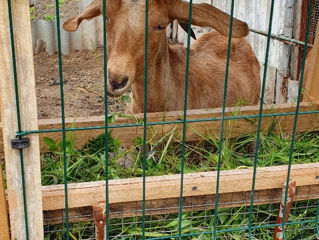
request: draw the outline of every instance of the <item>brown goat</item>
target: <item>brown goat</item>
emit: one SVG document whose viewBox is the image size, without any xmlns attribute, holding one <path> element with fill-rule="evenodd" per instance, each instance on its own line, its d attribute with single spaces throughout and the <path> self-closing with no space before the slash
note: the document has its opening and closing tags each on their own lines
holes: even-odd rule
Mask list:
<svg viewBox="0 0 319 240">
<path fill-rule="evenodd" d="M 144 56 L 145 24 L 145 0 L 107 0 L 107 48 L 108 94 L 112 96 L 119 96 L 127 91 L 132 86 L 133 99 L 129 110 L 134 113 L 142 113 L 144 108 Z M 154 112 L 178 110 L 183 110 L 184 97 L 186 62 L 186 48 L 175 45 L 169 45 L 165 30 L 169 23 L 176 19 L 184 23 L 188 21 L 189 4 L 181 0 L 149 0 L 148 53 L 148 93 L 147 112 Z M 217 107 L 222 105 L 228 42 L 228 36 L 230 16 L 214 7 L 207 4 L 193 4 L 192 24 L 200 26 L 209 26 L 219 31 L 205 34 L 191 45 L 189 72 L 188 109 Z M 243 99 L 251 104 L 257 104 L 260 90 L 260 66 L 250 45 L 244 37 L 249 33 L 247 24 L 234 18 L 233 23 L 232 36 L 237 39 L 232 39 L 230 65 L 227 95 L 227 104 L 231 105 Z M 64 23 L 63 28 L 68 31 L 75 31 L 83 19 L 90 19 L 102 14 L 102 0 L 94 0 L 83 13 L 76 17 L 69 19 Z"/>
</svg>

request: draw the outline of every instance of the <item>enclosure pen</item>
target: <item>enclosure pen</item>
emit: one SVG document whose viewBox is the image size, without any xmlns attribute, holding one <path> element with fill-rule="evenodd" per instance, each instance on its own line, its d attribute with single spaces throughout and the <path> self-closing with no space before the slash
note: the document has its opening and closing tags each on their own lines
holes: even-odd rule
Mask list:
<svg viewBox="0 0 319 240">
<path fill-rule="evenodd" d="M 313 159 L 309 163 L 293 164 L 297 133 L 319 130 L 319 25 L 317 31 L 304 93 L 303 86 L 310 28 L 313 0 L 309 4 L 306 32 L 297 100 L 295 104 L 265 105 L 264 101 L 271 43 L 272 38 L 303 45 L 303 42 L 272 34 L 275 0 L 271 0 L 264 66 L 259 106 L 230 107 L 226 105 L 229 73 L 231 64 L 235 1 L 231 0 L 223 95 L 222 107 L 215 109 L 188 109 L 188 87 L 191 46 L 193 0 L 189 1 L 187 28 L 187 45 L 185 57 L 186 68 L 183 111 L 152 113 L 147 112 L 149 78 L 148 63 L 150 17 L 149 6 L 153 0 L 145 0 L 144 85 L 144 112 L 131 118 L 118 118 L 109 123 L 108 75 L 107 28 L 107 0 L 101 1 L 101 14 L 103 18 L 103 31 L 104 117 L 70 119 L 65 117 L 63 65 L 59 0 L 55 0 L 61 118 L 57 120 L 37 120 L 35 84 L 28 0 L 0 0 L 0 67 L 2 135 L 5 158 L 8 210 L 2 180 L 2 168 L 0 174 L 0 223 L 4 230 L 0 232 L 0 238 L 9 239 L 9 231 L 12 239 L 44 239 L 44 226 L 63 224 L 59 231 L 63 233 L 63 239 L 76 239 L 72 233 L 72 224 L 80 222 L 91 222 L 93 209 L 96 239 L 198 239 L 232 239 L 232 234 L 239 233 L 240 239 L 260 239 L 254 235 L 263 231 L 268 233 L 267 238 L 276 240 L 289 239 L 286 228 L 299 226 L 314 232 L 310 237 L 319 238 L 319 163 Z M 79 148 L 87 143 L 88 139 L 103 134 L 103 181 L 74 183 L 68 183 L 69 156 L 67 134 L 71 132 L 77 135 Z M 111 179 L 111 154 L 110 145 L 113 136 L 118 138 L 121 144 L 130 145 L 140 139 L 141 154 L 140 159 L 142 168 L 139 177 L 127 179 Z M 170 140 L 181 143 L 181 147 L 177 152 L 179 161 L 176 167 L 178 174 L 174 175 L 148 176 L 149 153 L 148 144 L 150 140 L 164 141 L 166 136 L 171 136 Z M 61 143 L 60 161 L 63 168 L 63 185 L 41 186 L 40 149 L 47 152 L 49 148 L 39 141 L 39 137 L 45 136 Z M 251 168 L 225 170 L 223 163 L 227 138 L 241 137 L 244 133 L 254 135 L 255 142 Z M 188 141 L 216 139 L 215 171 L 190 173 L 186 166 Z M 265 166 L 259 163 L 263 148 L 263 131 L 271 128 L 275 132 L 288 133 L 291 138 L 283 166 Z M 292 202 L 296 203 L 293 211 L 304 210 L 298 217 L 289 218 Z M 127 233 L 123 226 L 133 218 L 134 230 Z M 238 224 L 233 224 L 233 220 L 241 214 L 249 218 Z M 307 201 L 306 209 L 298 209 L 298 201 Z M 230 220 L 223 222 L 225 208 L 229 211 Z M 163 229 L 149 232 L 154 222 Z M 274 223 L 268 220 L 278 214 L 281 221 Z M 264 220 L 259 222 L 258 214 L 269 216 Z M 228 135 L 227 124 L 231 125 L 232 130 Z M 10 215 L 10 232 L 6 218 Z M 179 134 L 180 140 L 173 138 L 175 133 Z M 113 230 L 118 226 L 123 228 L 118 232 Z M 302 93 L 307 101 L 301 102 Z M 282 203 L 278 209 L 272 205 Z M 201 227 L 193 227 L 196 221 Z M 187 226 L 193 231 L 184 231 Z M 188 213 L 192 214 L 189 221 Z M 43 212 L 46 217 L 43 221 Z"/>
</svg>

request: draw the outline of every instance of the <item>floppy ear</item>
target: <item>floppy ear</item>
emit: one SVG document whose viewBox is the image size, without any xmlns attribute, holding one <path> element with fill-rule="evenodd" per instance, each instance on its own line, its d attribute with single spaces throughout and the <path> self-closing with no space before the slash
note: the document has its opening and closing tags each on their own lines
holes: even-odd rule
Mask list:
<svg viewBox="0 0 319 240">
<path fill-rule="evenodd" d="M 209 26 L 215 29 L 223 35 L 228 36 L 229 32 L 230 15 L 208 4 L 193 4 L 192 9 L 192 24 L 199 26 Z M 188 22 L 189 7 L 189 3 L 185 2 L 181 0 L 169 0 L 169 16 L 171 19 L 175 19 L 179 20 L 183 22 Z M 232 36 L 236 38 L 244 37 L 248 35 L 249 31 L 248 25 L 246 23 L 234 18 L 233 21 Z"/>
<path fill-rule="evenodd" d="M 102 0 L 94 0 L 84 11 L 84 12 L 79 15 L 75 17 L 73 17 L 65 21 L 63 25 L 63 29 L 67 31 L 72 32 L 76 31 L 81 22 L 85 19 L 88 20 L 98 16 L 102 14 L 103 11 L 102 10 L 103 5 Z"/>
</svg>

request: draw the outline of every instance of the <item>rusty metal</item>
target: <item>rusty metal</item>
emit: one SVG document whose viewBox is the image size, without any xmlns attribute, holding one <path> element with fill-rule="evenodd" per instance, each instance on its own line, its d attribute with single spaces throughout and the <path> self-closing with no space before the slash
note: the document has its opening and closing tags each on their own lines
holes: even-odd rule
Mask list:
<svg viewBox="0 0 319 240">
<path fill-rule="evenodd" d="M 288 188 L 288 196 L 287 200 L 285 218 L 284 223 L 287 223 L 292 205 L 295 196 L 296 190 L 296 181 L 294 180 L 290 180 Z M 283 222 L 284 211 L 285 199 L 286 188 L 286 184 L 284 184 L 282 190 L 282 196 L 279 209 L 278 215 L 276 220 L 276 224 L 282 224 Z M 274 240 L 284 240 L 283 231 L 283 230 L 282 226 L 276 226 L 274 230 Z"/>
<path fill-rule="evenodd" d="M 104 202 L 98 202 L 92 206 L 94 216 L 95 226 L 96 240 L 105 240 L 105 234 L 106 216 L 106 203 Z"/>
</svg>

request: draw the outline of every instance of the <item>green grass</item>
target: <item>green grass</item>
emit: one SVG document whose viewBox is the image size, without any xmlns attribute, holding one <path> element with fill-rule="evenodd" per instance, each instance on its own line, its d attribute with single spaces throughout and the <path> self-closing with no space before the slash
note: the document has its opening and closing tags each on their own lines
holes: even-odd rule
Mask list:
<svg viewBox="0 0 319 240">
<path fill-rule="evenodd" d="M 68 182 L 80 182 L 104 180 L 105 164 L 104 135 L 100 136 L 90 142 L 80 150 L 75 149 L 76 136 L 71 131 L 67 136 Z M 174 174 L 180 173 L 181 145 L 181 137 L 176 132 L 175 127 L 158 141 L 152 140 L 157 133 L 150 127 L 149 130 L 154 136 L 148 142 L 146 172 L 147 176 Z M 140 138 L 136 139 L 136 147 L 125 151 L 121 148 L 119 140 L 110 138 L 109 145 L 109 179 L 137 177 L 142 177 L 142 146 L 143 140 Z M 285 134 L 273 132 L 274 124 L 262 134 L 259 145 L 259 151 L 258 166 L 275 166 L 288 164 L 291 138 Z M 186 144 L 185 173 L 203 171 L 213 171 L 217 169 L 218 149 L 218 139 L 211 137 L 202 137 L 202 141 Z M 225 138 L 222 156 L 222 169 L 233 169 L 252 168 L 254 159 L 255 134 L 247 134 L 234 139 Z M 42 154 L 42 185 L 59 184 L 63 183 L 63 169 L 61 143 L 56 143 L 49 139 L 44 139 L 52 152 Z M 212 210 L 188 213 L 183 214 L 183 234 L 189 234 L 200 233 L 195 236 L 184 237 L 183 239 L 211 239 L 211 234 L 200 235 L 201 231 L 212 231 L 214 210 Z M 317 162 L 319 158 L 319 133 L 311 133 L 297 134 L 292 162 L 292 164 Z M 178 219 L 178 214 L 166 214 L 154 216 L 147 216 L 146 237 L 170 236 L 177 233 Z M 141 217 L 111 220 L 110 235 L 117 239 L 139 239 L 141 235 Z M 218 229 L 222 230 L 234 228 L 247 227 L 248 221 L 249 207 L 243 207 L 219 210 Z M 278 210 L 278 204 L 267 205 L 254 207 L 253 226 L 274 223 Z M 290 216 L 290 221 L 301 221 L 315 218 L 316 211 L 316 200 L 296 203 Z M 287 239 L 315 239 L 315 225 L 310 223 L 287 226 Z M 72 233 L 75 239 L 89 239 L 94 237 L 92 223 L 70 224 L 75 229 Z M 248 231 L 235 231 L 219 234 L 219 239 L 247 239 Z M 252 231 L 257 236 L 253 239 L 273 239 L 273 228 L 261 228 Z M 62 225 L 48 227 L 51 234 L 48 239 L 61 239 L 63 232 L 56 229 L 64 229 Z M 133 159 L 132 165 L 124 168 L 119 160 L 129 153 Z"/>
</svg>

